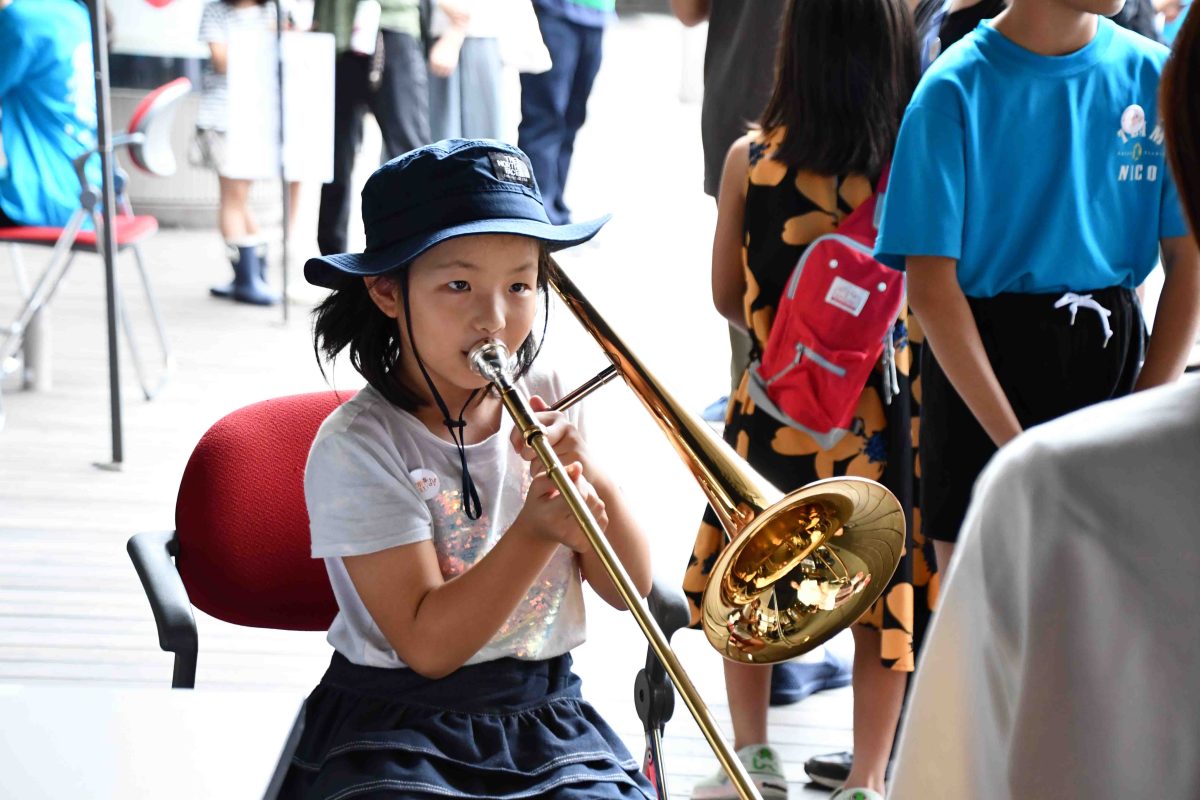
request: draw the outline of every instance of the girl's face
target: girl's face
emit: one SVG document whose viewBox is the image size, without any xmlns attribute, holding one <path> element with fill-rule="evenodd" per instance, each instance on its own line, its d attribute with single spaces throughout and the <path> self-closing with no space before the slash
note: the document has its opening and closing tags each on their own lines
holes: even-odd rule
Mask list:
<svg viewBox="0 0 1200 800">
<path fill-rule="evenodd" d="M 424 364 L 442 394 L 453 394 L 455 389 L 465 392 L 488 385 L 471 368 L 467 355 L 475 344 L 488 339 L 501 340 L 514 354 L 531 333 L 539 305 L 537 284 L 540 243 L 533 238 L 504 234 L 482 234 L 457 237 L 430 248 L 410 265 L 408 280 L 412 333 Z M 368 279 L 372 297 L 383 312 L 397 321 L 403 345 L 401 363 L 407 385 L 426 396 L 426 385 L 410 346 L 405 320 L 402 290 L 398 282 Z"/>
</svg>

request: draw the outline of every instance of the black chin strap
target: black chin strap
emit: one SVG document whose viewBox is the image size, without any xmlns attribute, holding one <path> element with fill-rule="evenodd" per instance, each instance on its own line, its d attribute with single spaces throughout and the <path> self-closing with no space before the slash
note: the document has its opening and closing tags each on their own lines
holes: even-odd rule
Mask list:
<svg viewBox="0 0 1200 800">
<path fill-rule="evenodd" d="M 466 424 L 463 418 L 466 409 L 481 390 L 477 389 L 471 392 L 459 413 L 457 419 L 453 419 L 447 406 L 431 378 L 419 354 L 413 334 L 409 300 L 407 270 L 402 285 L 402 290 L 407 330 L 410 344 L 420 370 L 443 417 L 443 422 L 457 448 L 460 458 L 462 477 L 462 494 L 465 513 L 470 520 L 478 520 L 481 515 L 481 505 L 477 490 L 470 473 L 465 450 L 465 430 Z"/>
</svg>

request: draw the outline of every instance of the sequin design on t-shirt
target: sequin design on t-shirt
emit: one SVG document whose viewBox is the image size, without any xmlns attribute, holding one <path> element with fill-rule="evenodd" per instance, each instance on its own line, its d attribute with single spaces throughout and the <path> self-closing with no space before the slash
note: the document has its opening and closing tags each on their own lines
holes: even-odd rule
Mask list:
<svg viewBox="0 0 1200 800">
<path fill-rule="evenodd" d="M 455 488 L 441 491 L 428 502 L 433 518 L 433 528 L 439 534 L 434 537 L 435 548 L 443 577 L 448 580 L 461 574 L 480 559 L 490 549 L 489 534 L 491 520 L 486 512 L 474 521 L 465 512 L 461 489 Z"/>
<path fill-rule="evenodd" d="M 572 570 L 576 569 L 574 554 L 563 547 L 555 555 L 490 642 L 489 647 L 502 646 L 516 657 L 534 659 L 540 657 L 566 597 Z M 460 487 L 441 491 L 427 502 L 433 518 L 435 549 L 443 576 L 447 580 L 462 574 L 481 559 L 494 545 L 513 522 L 520 510 L 519 505 L 507 510 L 500 525 L 494 525 L 491 517 L 485 513 L 477 520 L 471 520 L 465 512 Z M 505 480 L 504 493 L 506 497 L 525 497 L 532 479 L 528 469 L 509 470 Z M 492 530 L 499 531 L 493 540 L 489 534 Z"/>
</svg>

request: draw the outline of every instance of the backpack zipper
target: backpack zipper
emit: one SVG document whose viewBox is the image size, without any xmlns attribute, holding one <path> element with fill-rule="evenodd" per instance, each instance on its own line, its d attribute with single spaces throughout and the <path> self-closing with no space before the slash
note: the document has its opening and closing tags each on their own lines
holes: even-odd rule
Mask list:
<svg viewBox="0 0 1200 800">
<path fill-rule="evenodd" d="M 831 362 L 802 343 L 796 343 L 795 348 L 795 356 L 793 360 L 774 375 L 766 380 L 766 386 L 769 387 L 775 382 L 796 367 L 806 355 L 810 361 L 839 377 L 845 377 L 846 369 Z"/>
</svg>

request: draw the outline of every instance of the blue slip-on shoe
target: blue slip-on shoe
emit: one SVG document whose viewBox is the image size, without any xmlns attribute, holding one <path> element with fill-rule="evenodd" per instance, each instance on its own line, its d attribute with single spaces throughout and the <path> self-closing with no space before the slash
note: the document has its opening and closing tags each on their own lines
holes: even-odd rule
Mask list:
<svg viewBox="0 0 1200 800">
<path fill-rule="evenodd" d="M 851 665 L 850 660 L 841 656 L 832 649 L 827 647 L 822 662 L 800 662 L 794 661 L 775 664 L 772 670 L 770 697 L 770 705 L 775 706 L 793 704 L 816 692 L 846 686 L 851 683 Z"/>
<path fill-rule="evenodd" d="M 707 422 L 723 423 L 726 418 L 726 413 L 729 397 L 724 396 L 705 408 L 701 414 L 701 418 Z"/>
</svg>

